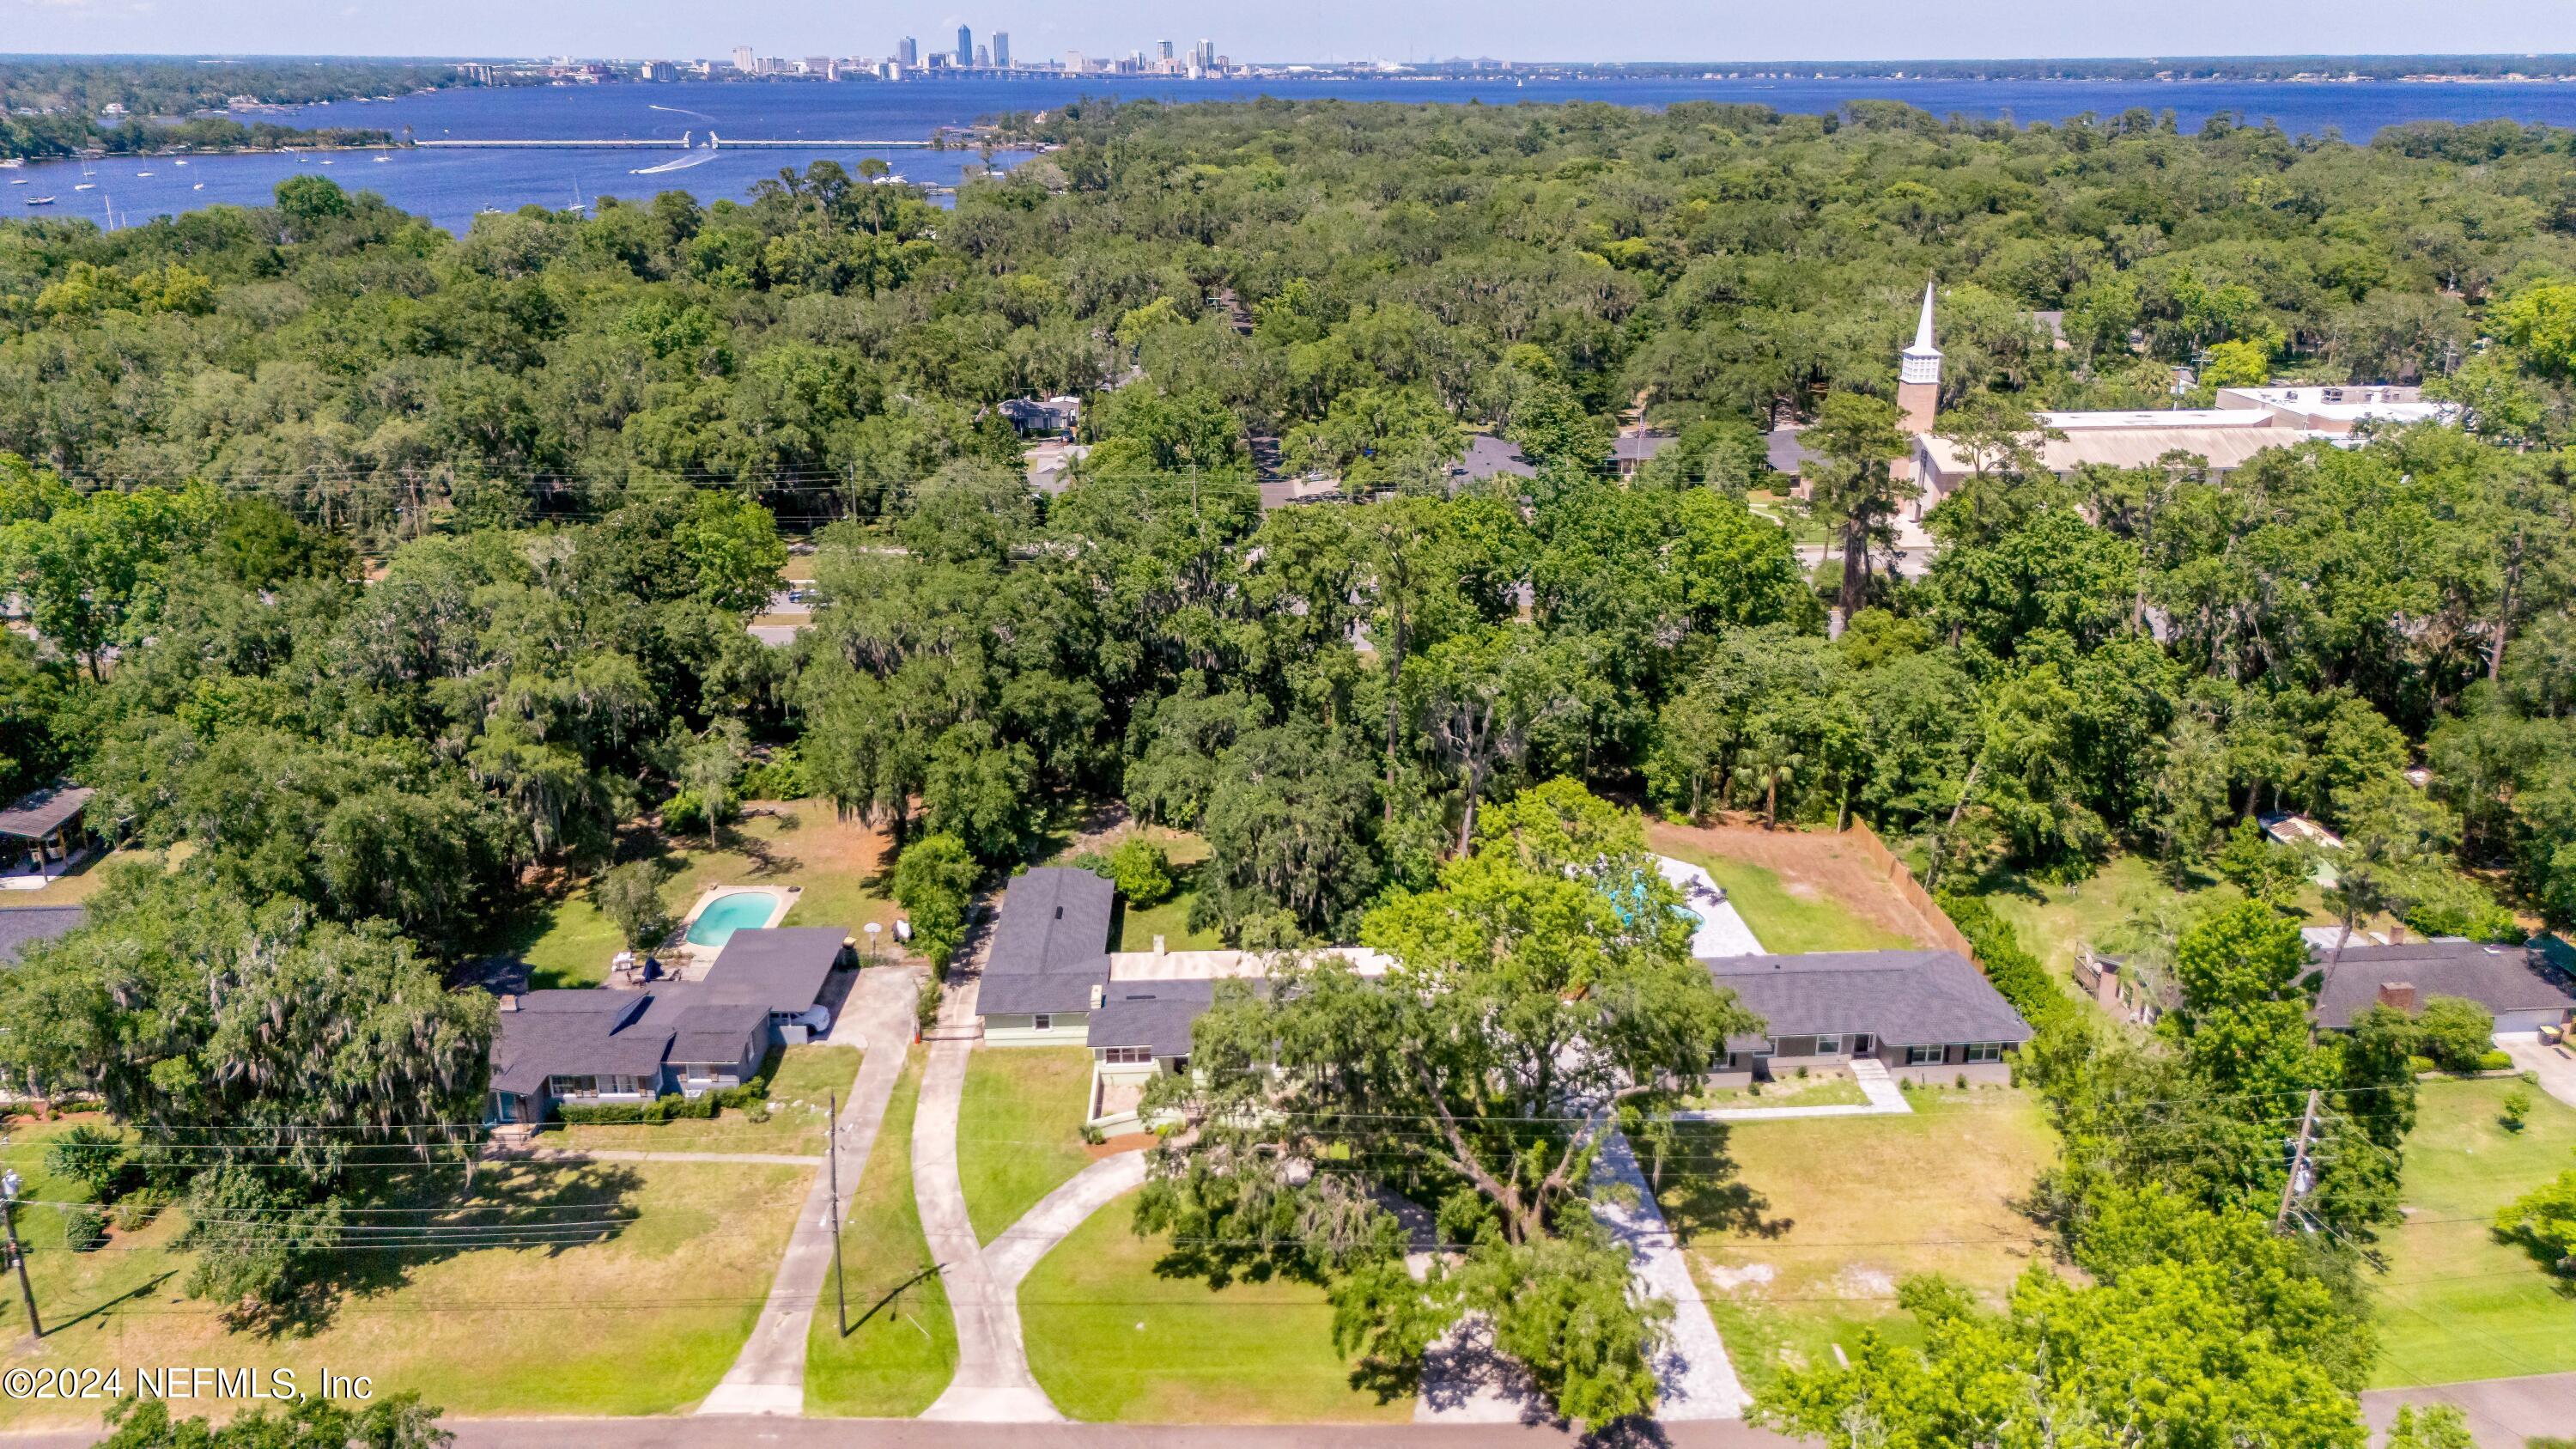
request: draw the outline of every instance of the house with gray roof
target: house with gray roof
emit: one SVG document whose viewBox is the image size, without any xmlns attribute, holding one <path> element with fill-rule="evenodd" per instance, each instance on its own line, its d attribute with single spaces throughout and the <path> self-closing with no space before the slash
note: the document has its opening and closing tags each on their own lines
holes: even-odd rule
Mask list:
<svg viewBox="0 0 2576 1449">
<path fill-rule="evenodd" d="M 2312 1018 L 2324 1030 L 2350 1030 L 2356 1018 L 2376 1004 L 2414 1013 L 2431 997 L 2446 996 L 2476 1001 L 2493 1013 L 2497 1033 L 2520 1033 L 2561 1026 L 2576 1018 L 2576 986 L 2550 937 L 2527 944 L 2491 944 L 2452 938 L 2393 944 L 2348 943 L 2339 955 L 2311 946 L 2323 973 Z"/>
<path fill-rule="evenodd" d="M 856 963 L 846 927 L 746 927 L 733 931 L 698 985 L 709 1003 L 761 1006 L 785 1045 L 803 1044 L 809 1031 L 828 1030 L 829 1008 L 817 1015 L 834 969 Z"/>
<path fill-rule="evenodd" d="M 1856 1059 L 1875 1058 L 1892 1074 L 1923 1082 L 2009 1082 L 2004 1053 L 2030 1041 L 2033 1031 L 1968 958 L 1949 950 L 1909 950 L 1756 955 L 1703 959 L 1714 984 L 1731 992 L 1766 1023 L 1762 1034 L 1731 1039 L 1711 1079 L 1714 1085 L 1734 1086 L 1801 1067 L 1847 1067 Z"/>
<path fill-rule="evenodd" d="M 1109 945 L 1116 904 L 1113 884 L 1089 870 L 1042 866 L 1015 877 L 1006 888 L 980 978 L 977 1005 L 987 1046 L 1087 1045 L 1090 1013 L 1101 1005 L 1110 978 Z"/>
<path fill-rule="evenodd" d="M 61 937 L 85 923 L 87 911 L 81 906 L 29 907 L 0 907 L 0 965 L 15 965 L 29 947 Z"/>
</svg>

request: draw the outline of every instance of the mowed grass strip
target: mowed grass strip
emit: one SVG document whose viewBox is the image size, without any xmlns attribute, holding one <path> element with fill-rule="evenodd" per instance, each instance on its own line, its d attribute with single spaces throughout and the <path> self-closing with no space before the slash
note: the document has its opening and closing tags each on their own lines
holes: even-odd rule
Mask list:
<svg viewBox="0 0 2576 1449">
<path fill-rule="evenodd" d="M 1992 1305 L 2029 1262 L 2047 1256 L 2041 1231 L 2013 1207 L 2057 1150 L 2037 1100 L 2016 1088 L 1914 1091 L 1913 1114 L 1687 1126 L 1664 1170 L 1658 1201 L 1686 1246 L 1689 1265 L 1741 1373 L 1755 1387 L 1772 1381 L 1784 1365 L 1830 1364 L 1833 1344 L 1855 1349 L 1863 1327 L 1909 1343 L 1920 1336 L 1892 1299 L 1898 1284 L 1913 1273 L 1938 1272 L 1960 1280 Z"/>
<path fill-rule="evenodd" d="M 2407 1142 L 2401 1200 L 2407 1220 L 2379 1234 L 2389 1265 L 2378 1281 L 2380 1348 L 2371 1386 L 2398 1387 L 2576 1371 L 2576 1282 L 2552 1271 L 2543 1254 L 2493 1234 L 2490 1224 L 2498 1209 L 2576 1163 L 2576 1112 L 2534 1088 L 2525 1130 L 2511 1133 L 2499 1121 L 2504 1098 L 2517 1084 L 2511 1078 L 2424 1083 L 2415 1128 Z"/>
<path fill-rule="evenodd" d="M 1033 1048 L 985 1046 L 970 1054 L 960 1107 L 957 1153 L 964 1196 L 979 1242 L 989 1243 L 1046 1195 L 1085 1168 L 1091 1160 L 1079 1133 L 1086 1118 L 1091 1052 L 1079 1047 Z"/>
<path fill-rule="evenodd" d="M 909 1418 L 934 1402 L 953 1377 L 957 1361 L 955 1328 L 942 1280 L 934 1270 L 919 1221 L 911 1167 L 911 1137 L 927 1049 L 910 1048 L 861 1178 L 843 1200 L 842 1268 L 852 1332 L 842 1337 L 828 1278 L 809 1333 L 805 1412 L 825 1416 Z"/>
<path fill-rule="evenodd" d="M 1165 1238 L 1138 1238 L 1131 1229 L 1135 1195 L 1130 1193 L 1096 1213 L 1037 1265 L 1020 1288 L 1019 1303 L 1031 1372 L 1063 1413 L 1077 1420 L 1101 1422 L 1209 1423 L 1382 1423 L 1410 1421 L 1415 1400 L 1409 1395 L 1386 1400 L 1351 1385 L 1351 1368 L 1331 1343 L 1331 1310 L 1320 1287 L 1277 1279 L 1212 1288 L 1201 1278 L 1164 1277 L 1155 1270 L 1170 1248 Z"/>
<path fill-rule="evenodd" d="M 677 1413 L 704 1396 L 728 1369 L 755 1320 L 813 1170 L 791 1167 L 670 1163 L 486 1163 L 476 1170 L 474 1204 L 496 1209 L 418 1221 L 587 1224 L 527 1232 L 563 1240 L 528 1246 L 345 1252 L 343 1290 L 314 1318 L 275 1334 L 227 1328 L 218 1305 L 184 1296 L 192 1256 L 173 1247 L 185 1224 L 176 1210 L 90 1254 L 64 1248 L 61 1213 L 47 1206 L 20 1209 L 35 1290 L 49 1330 L 41 1348 L 30 1352 L 13 1329 L 1 1364 L 111 1367 L 170 1364 L 294 1370 L 307 1382 L 317 1370 L 369 1376 L 378 1395 L 409 1390 L 459 1416 L 540 1415 L 620 1416 Z M 62 1124 L 19 1124 L 4 1159 L 29 1179 L 29 1199 L 77 1199 L 81 1189 L 44 1172 L 42 1144 Z M 33 1429 L 94 1422 L 101 1405 L 74 1401 L 0 1400 L 0 1428 Z M 464 1180 L 460 1169 L 423 1177 L 413 1204 L 452 1201 Z"/>
<path fill-rule="evenodd" d="M 571 1125 L 542 1134 L 537 1141 L 539 1148 L 673 1152 L 729 1152 L 811 1156 L 822 1154 L 828 1135 L 828 1114 L 834 1093 L 846 1103 L 861 1061 L 857 1047 L 811 1044 L 785 1049 L 771 1085 L 769 1121 L 755 1121 L 746 1109 L 726 1108 L 710 1120 L 685 1119 L 659 1124 Z"/>
<path fill-rule="evenodd" d="M 1724 890 L 1741 917 L 1768 952 L 1789 954 L 1826 951 L 1853 951 L 1906 948 L 1920 943 L 1875 925 L 1824 893 L 1794 891 L 1774 870 L 1703 850 L 1667 842 L 1657 847 L 1666 854 L 1704 869 Z"/>
</svg>

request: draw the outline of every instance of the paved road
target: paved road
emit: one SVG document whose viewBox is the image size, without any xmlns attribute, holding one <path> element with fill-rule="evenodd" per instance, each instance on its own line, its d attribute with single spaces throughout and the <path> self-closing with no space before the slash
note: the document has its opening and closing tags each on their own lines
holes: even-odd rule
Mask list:
<svg viewBox="0 0 2576 1449">
<path fill-rule="evenodd" d="M 964 1079 L 974 1041 L 962 1034 L 932 1044 L 917 1109 L 912 1147 L 916 1200 L 929 1253 L 939 1266 L 956 1327 L 959 1361 L 949 1386 L 922 1416 L 926 1419 L 1013 1423 L 1061 1422 L 1062 1417 L 1029 1371 L 1015 1294 L 996 1283 L 965 1205 L 956 1147 Z M 978 986 L 972 979 L 951 986 L 942 1007 L 942 1028 L 972 1027 Z"/>
<path fill-rule="evenodd" d="M 804 1378 L 812 1314 L 823 1295 L 834 1249 L 828 1214 L 831 1174 L 817 1172 L 760 1316 L 730 1371 L 699 1407 L 699 1414 L 801 1415 L 804 1410 Z M 856 1186 L 872 1148 L 910 1040 L 917 973 L 905 967 L 877 966 L 862 972 L 828 1038 L 835 1043 L 861 1045 L 864 1054 L 856 1083 L 835 1124 L 833 1147 L 844 1192 Z"/>
<path fill-rule="evenodd" d="M 1263 1426 L 936 1423 L 916 1420 L 626 1418 L 452 1421 L 442 1425 L 456 1433 L 456 1449 L 544 1449 L 613 1444 L 622 1449 L 877 1449 L 1207 1449 L 1438 1449 L 1569 1449 L 1585 1440 L 1561 1427 L 1550 1425 L 1323 1425 Z M 1673 1449 L 1795 1449 L 1795 1442 L 1730 1421 L 1666 1425 L 1659 1440 Z M 98 1437 L 95 1431 L 0 1435 L 5 1449 L 87 1449 Z"/>
<path fill-rule="evenodd" d="M 2529 1437 L 2576 1434 L 2576 1374 L 2566 1373 L 2364 1393 L 2364 1414 L 2374 1431 L 2384 1431 L 2400 1404 L 2453 1404 L 2463 1409 L 2479 1449 L 2521 1449 Z"/>
</svg>

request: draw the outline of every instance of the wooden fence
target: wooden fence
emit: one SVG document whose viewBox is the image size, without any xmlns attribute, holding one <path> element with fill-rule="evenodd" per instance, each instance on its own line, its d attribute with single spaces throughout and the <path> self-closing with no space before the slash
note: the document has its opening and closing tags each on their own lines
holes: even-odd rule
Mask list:
<svg viewBox="0 0 2576 1449">
<path fill-rule="evenodd" d="M 1914 876 L 1909 866 L 1882 841 L 1870 826 L 1855 816 L 1843 836 L 1879 869 L 1886 881 L 1922 920 L 1933 946 L 1955 951 L 1974 960 L 1974 952 L 1970 943 Z"/>
</svg>

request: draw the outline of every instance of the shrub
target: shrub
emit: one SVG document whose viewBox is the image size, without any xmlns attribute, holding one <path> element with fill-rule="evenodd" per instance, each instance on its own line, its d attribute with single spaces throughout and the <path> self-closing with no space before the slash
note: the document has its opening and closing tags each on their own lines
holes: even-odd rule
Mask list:
<svg viewBox="0 0 2576 1449">
<path fill-rule="evenodd" d="M 2492 1013 L 2481 1003 L 2453 996 L 2428 996 L 2417 1015 L 2418 1049 L 2442 1070 L 2456 1072 L 2480 1071 L 2483 1059 L 2491 1052 L 2494 1024 Z"/>
<path fill-rule="evenodd" d="M 1977 962 L 1999 994 L 2037 1031 L 2074 1018 L 2078 1004 L 2022 945 L 2013 929 L 1985 899 L 1943 891 L 1936 901 L 1970 944 Z"/>
<path fill-rule="evenodd" d="M 747 1119 L 756 1124 L 766 1123 L 772 1118 L 772 1110 L 768 1100 L 763 1099 L 751 1103 L 745 1111 Z"/>
<path fill-rule="evenodd" d="M 127 1166 L 126 1146 L 121 1135 L 113 1130 L 82 1123 L 56 1136 L 47 1144 L 46 1165 L 52 1174 L 81 1182 L 95 1199 L 105 1201 L 113 1196 Z"/>
<path fill-rule="evenodd" d="M 2509 1131 L 2518 1133 L 2525 1129 L 2529 1112 L 2535 1101 L 2529 1087 L 2518 1084 L 2506 1093 L 2501 1105 L 2498 1121 Z"/>
<path fill-rule="evenodd" d="M 159 1189 L 144 1189 L 127 1194 L 116 1203 L 112 1215 L 114 1226 L 120 1232 L 134 1232 L 148 1226 L 171 1201 L 169 1194 Z"/>
<path fill-rule="evenodd" d="M 914 842 L 903 851 L 893 873 L 892 891 L 910 920 L 916 946 L 934 967 L 944 969 L 962 941 L 973 891 L 982 869 L 963 843 L 954 835 L 934 834 Z"/>
<path fill-rule="evenodd" d="M 2518 943 L 2526 938 L 2513 914 L 2473 884 L 2462 882 L 2457 890 L 2442 892 L 2442 899 L 2415 904 L 2404 915 L 2405 924 L 2426 937 L 2458 937 L 2487 942 Z"/>
<path fill-rule="evenodd" d="M 95 1206 L 85 1206 L 66 1211 L 64 1222 L 65 1242 L 73 1252 L 90 1252 L 100 1247 L 107 1241 L 107 1219 L 105 1213 Z"/>
<path fill-rule="evenodd" d="M 934 976 L 924 981 L 916 996 L 916 1024 L 919 1032 L 925 1035 L 936 1026 L 944 989 L 939 979 Z"/>
<path fill-rule="evenodd" d="M 1108 860 L 1109 874 L 1119 894 L 1133 907 L 1150 907 L 1167 898 L 1175 887 L 1169 856 L 1161 846 L 1140 836 L 1130 836 L 1118 846 Z"/>
<path fill-rule="evenodd" d="M 766 758 L 754 761 L 745 769 L 739 784 L 740 793 L 746 798 L 757 800 L 784 801 L 801 800 L 811 793 L 810 781 L 797 748 L 793 744 L 774 749 Z"/>
<path fill-rule="evenodd" d="M 2497 1049 L 2482 1054 L 2478 1060 L 2476 1070 L 2483 1072 L 2500 1072 L 2512 1068 L 2512 1058 L 2507 1052 Z"/>
<path fill-rule="evenodd" d="M 1079 1130 L 1081 1140 L 1090 1145 L 1102 1145 L 1106 1139 L 1100 1128 L 1086 1122 Z"/>
</svg>

